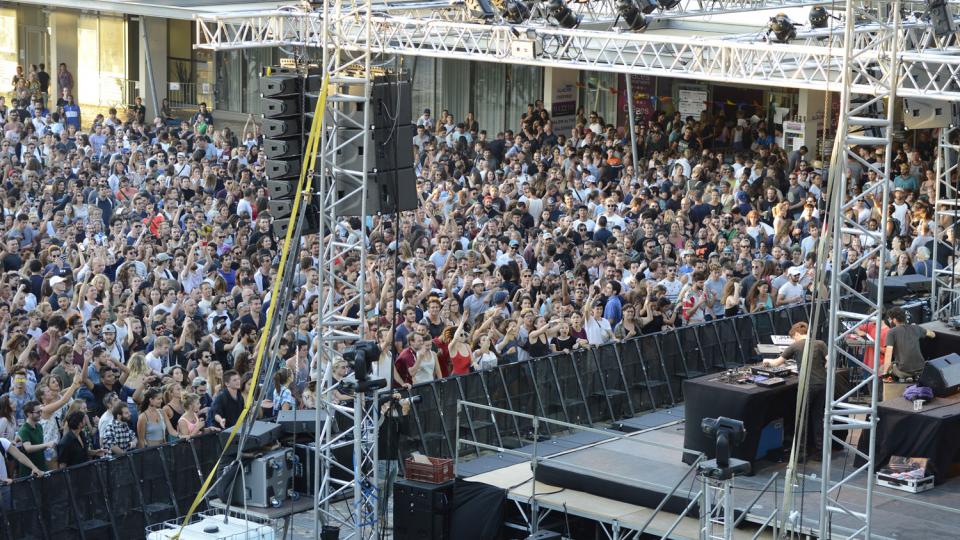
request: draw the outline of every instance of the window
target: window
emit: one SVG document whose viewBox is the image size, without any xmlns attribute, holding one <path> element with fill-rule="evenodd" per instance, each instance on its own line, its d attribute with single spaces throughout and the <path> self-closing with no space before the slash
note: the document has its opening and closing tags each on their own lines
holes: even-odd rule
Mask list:
<svg viewBox="0 0 960 540">
<path fill-rule="evenodd" d="M 113 106 L 125 103 L 126 69 L 126 25 L 122 17 L 115 17 L 81 14 L 78 23 L 78 43 L 84 44 L 83 54 L 78 55 L 78 65 L 75 77 L 77 88 L 77 100 L 81 103 Z"/>
<path fill-rule="evenodd" d="M 0 8 L 0 84 L 8 87 L 16 73 L 17 59 L 17 25 L 16 10 L 9 8 Z"/>
</svg>

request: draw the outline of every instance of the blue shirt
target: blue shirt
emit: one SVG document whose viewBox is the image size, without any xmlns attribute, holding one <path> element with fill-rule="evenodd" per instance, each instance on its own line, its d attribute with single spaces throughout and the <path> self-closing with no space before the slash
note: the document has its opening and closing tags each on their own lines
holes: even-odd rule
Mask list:
<svg viewBox="0 0 960 540">
<path fill-rule="evenodd" d="M 612 295 L 607 301 L 604 310 L 604 317 L 610 322 L 611 326 L 616 326 L 622 319 L 622 303 L 619 295 Z"/>
</svg>

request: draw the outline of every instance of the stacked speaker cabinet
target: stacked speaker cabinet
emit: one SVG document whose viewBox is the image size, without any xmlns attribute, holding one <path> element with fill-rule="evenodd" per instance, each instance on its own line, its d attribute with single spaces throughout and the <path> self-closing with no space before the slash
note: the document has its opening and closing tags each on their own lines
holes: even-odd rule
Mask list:
<svg viewBox="0 0 960 540">
<path fill-rule="evenodd" d="M 262 99 L 263 121 L 261 129 L 264 136 L 263 151 L 266 157 L 265 171 L 270 199 L 269 210 L 273 220 L 273 231 L 276 237 L 283 237 L 290 226 L 290 218 L 295 197 L 300 195 L 296 191 L 303 162 L 306 142 L 310 126 L 304 114 L 305 93 L 319 89 L 321 77 L 317 74 L 307 74 L 291 69 L 271 67 L 265 69 L 260 81 L 260 88 Z M 313 234 L 319 230 L 319 213 L 316 203 L 301 202 L 302 210 L 306 215 L 301 234 Z"/>
<path fill-rule="evenodd" d="M 417 209 L 418 205 L 415 176 L 413 171 L 412 118 L 412 106 L 409 82 L 392 76 L 381 76 L 374 79 L 370 96 L 362 96 L 365 87 L 362 82 L 340 84 L 325 112 L 327 135 L 331 139 L 329 160 L 336 163 L 331 172 L 341 202 L 336 213 L 341 216 L 360 216 L 362 209 L 359 193 L 365 167 L 367 175 L 366 213 L 370 215 Z M 320 92 L 307 92 L 306 105 L 310 111 L 314 110 Z M 371 107 L 369 125 L 364 125 L 364 107 Z"/>
</svg>

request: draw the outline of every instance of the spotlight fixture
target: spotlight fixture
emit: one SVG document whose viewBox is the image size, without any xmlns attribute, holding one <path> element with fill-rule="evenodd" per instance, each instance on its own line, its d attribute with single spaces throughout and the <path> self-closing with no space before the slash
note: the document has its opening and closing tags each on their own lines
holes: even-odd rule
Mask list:
<svg viewBox="0 0 960 540">
<path fill-rule="evenodd" d="M 660 3 L 656 0 L 636 0 L 635 5 L 642 13 L 648 15 L 652 13 L 660 7 L 661 7 Z"/>
<path fill-rule="evenodd" d="M 767 35 L 773 34 L 777 42 L 785 44 L 796 37 L 796 27 L 786 14 L 779 13 L 775 16 L 770 18 L 768 25 Z"/>
<path fill-rule="evenodd" d="M 953 34 L 956 30 L 952 15 L 947 4 L 946 0 L 927 0 L 927 11 L 933 26 L 934 35 L 938 37 L 944 37 Z"/>
<path fill-rule="evenodd" d="M 563 28 L 570 29 L 576 28 L 581 23 L 581 18 L 574 14 L 570 8 L 566 6 L 563 0 L 549 0 L 548 7 L 550 14 L 559 26 Z"/>
<path fill-rule="evenodd" d="M 503 18 L 509 22 L 515 24 L 521 24 L 531 17 L 531 11 L 528 5 L 521 0 L 508 0 L 505 4 L 503 10 Z"/>
<path fill-rule="evenodd" d="M 642 9 L 638 5 L 638 0 L 618 0 L 617 5 L 617 9 L 619 16 L 623 21 L 628 29 L 634 31 L 641 31 L 645 30 L 648 24 L 647 17 L 642 13 Z"/>
<path fill-rule="evenodd" d="M 824 6 L 815 6 L 811 8 L 809 15 L 809 22 L 813 28 L 827 28 L 830 15 Z"/>
<path fill-rule="evenodd" d="M 659 2 L 659 3 L 662 10 L 668 10 L 673 9 L 680 5 L 682 0 L 666 0 Z"/>
</svg>

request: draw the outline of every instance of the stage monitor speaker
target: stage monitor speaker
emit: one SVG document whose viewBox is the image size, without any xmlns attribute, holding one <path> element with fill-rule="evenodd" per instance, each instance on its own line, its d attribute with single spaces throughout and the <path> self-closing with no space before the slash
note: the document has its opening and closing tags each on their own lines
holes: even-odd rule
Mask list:
<svg viewBox="0 0 960 540">
<path fill-rule="evenodd" d="M 453 480 L 442 484 L 431 484 L 402 479 L 394 483 L 394 540 L 446 540 L 451 538 L 450 527 L 453 504 Z"/>
<path fill-rule="evenodd" d="M 946 397 L 960 392 L 960 356 L 956 352 L 951 354 L 927 361 L 925 364 L 919 380 L 920 385 L 931 388 L 937 397 Z"/>
<path fill-rule="evenodd" d="M 260 421 L 255 421 L 243 445 L 242 451 L 246 451 L 258 449 L 276 442 L 279 438 L 282 432 L 282 427 L 276 423 Z M 220 432 L 220 440 L 222 445 L 226 445 L 229 436 L 238 426 L 234 426 Z M 230 452 L 234 454 L 241 441 L 242 432 L 237 434 L 231 447 Z"/>
<path fill-rule="evenodd" d="M 314 410 L 282 410 L 277 413 L 275 422 L 283 427 L 284 432 L 290 434 L 304 434 L 315 433 L 317 416 L 318 413 Z M 319 412 L 321 423 L 326 418 L 326 414 L 323 410 Z"/>
</svg>

